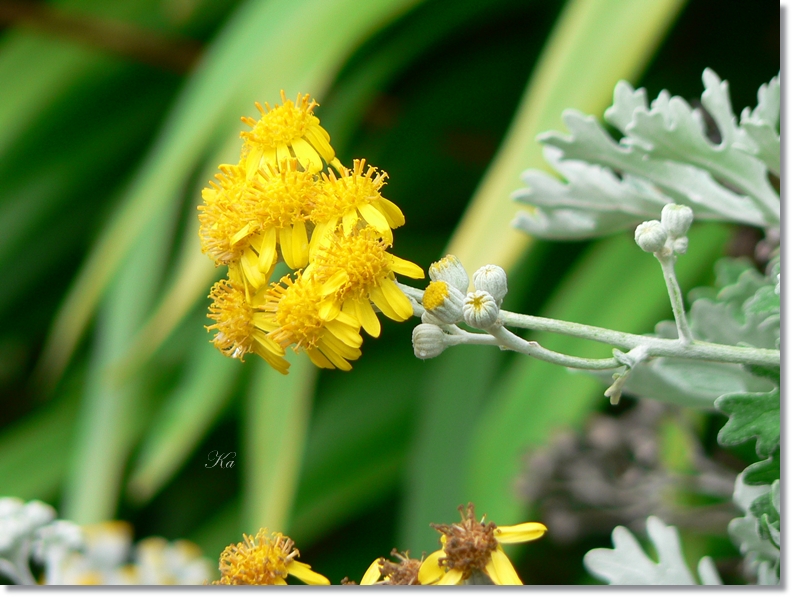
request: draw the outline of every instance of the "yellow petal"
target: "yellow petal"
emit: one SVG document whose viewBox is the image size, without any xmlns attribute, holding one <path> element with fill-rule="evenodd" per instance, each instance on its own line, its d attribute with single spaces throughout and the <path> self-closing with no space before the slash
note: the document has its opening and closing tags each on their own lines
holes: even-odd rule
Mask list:
<svg viewBox="0 0 792 597">
<path fill-rule="evenodd" d="M 463 571 L 458 569 L 450 569 L 435 585 L 458 585 L 462 581 L 463 575 Z"/>
<path fill-rule="evenodd" d="M 286 569 L 289 574 L 297 578 L 310 585 L 329 585 L 330 581 L 322 575 L 312 570 L 310 566 L 304 563 L 293 560 L 288 565 Z"/>
<path fill-rule="evenodd" d="M 331 362 L 317 349 L 307 349 L 306 352 L 313 363 L 318 367 L 328 369 L 333 369 L 335 368 Z"/>
<path fill-rule="evenodd" d="M 403 321 L 409 319 L 413 314 L 413 307 L 408 297 L 401 291 L 393 280 L 389 279 L 384 279 L 380 286 L 388 302 L 400 318 L 395 321 Z"/>
<path fill-rule="evenodd" d="M 501 544 L 521 543 L 535 540 L 543 536 L 547 532 L 547 527 L 541 523 L 535 522 L 527 522 L 516 525 L 506 526 L 499 526 L 495 529 L 494 534 L 495 539 Z"/>
<path fill-rule="evenodd" d="M 294 261 L 292 237 L 292 229 L 289 225 L 278 230 L 280 248 L 284 260 L 289 267 L 293 269 L 298 269 L 293 265 Z"/>
<path fill-rule="evenodd" d="M 396 273 L 398 273 L 414 279 L 423 279 L 425 276 L 424 272 L 421 267 L 414 263 L 398 257 L 394 255 L 390 255 L 392 262 L 391 269 Z"/>
<path fill-rule="evenodd" d="M 281 144 L 276 147 L 276 163 L 274 164 L 276 168 L 280 169 L 282 163 L 290 161 L 292 158 L 291 154 L 287 145 Z"/>
<path fill-rule="evenodd" d="M 340 355 L 322 338 L 318 341 L 317 347 L 335 367 L 343 371 L 349 371 L 353 367 Z"/>
<path fill-rule="evenodd" d="M 352 209 L 343 215 L 342 220 L 344 235 L 349 236 L 356 226 L 359 218 L 356 209 Z"/>
<path fill-rule="evenodd" d="M 273 585 L 286 585 L 288 584 L 284 579 L 280 577 L 276 577 L 273 581 Z"/>
<path fill-rule="evenodd" d="M 322 161 L 319 153 L 304 139 L 297 139 L 293 141 L 292 146 L 298 161 L 306 170 L 312 173 L 318 173 L 322 168 Z"/>
<path fill-rule="evenodd" d="M 405 218 L 403 213 L 398 206 L 389 200 L 382 197 L 373 203 L 386 217 L 391 228 L 396 228 L 405 224 Z"/>
<path fill-rule="evenodd" d="M 358 207 L 358 210 L 368 224 L 379 232 L 384 233 L 391 229 L 386 218 L 382 213 L 370 204 L 363 204 Z"/>
<path fill-rule="evenodd" d="M 403 321 L 394 310 L 389 303 L 383 291 L 380 287 L 373 287 L 370 292 L 370 297 L 373 302 L 387 318 L 397 321 Z"/>
<path fill-rule="evenodd" d="M 430 585 L 434 584 L 442 578 L 445 573 L 445 569 L 439 565 L 438 560 L 446 555 L 443 550 L 438 550 L 428 555 L 421 565 L 418 574 L 418 579 L 421 585 Z"/>
<path fill-rule="evenodd" d="M 353 317 L 346 313 L 342 311 L 336 318 L 335 320 L 339 322 L 347 325 L 352 327 L 356 330 L 359 330 L 360 325 L 358 321 Z"/>
<path fill-rule="evenodd" d="M 304 267 L 308 264 L 308 240 L 306 228 L 303 221 L 298 221 L 293 224 L 292 241 L 292 249 L 293 259 L 295 264 L 294 268 L 297 269 Z"/>
<path fill-rule="evenodd" d="M 362 338 L 356 328 L 334 319 L 325 323 L 325 326 L 330 333 L 346 345 L 355 348 L 362 346 Z"/>
<path fill-rule="evenodd" d="M 321 290 L 322 295 L 325 296 L 334 293 L 345 284 L 349 281 L 349 276 L 347 272 L 343 270 L 338 270 L 323 283 Z"/>
<path fill-rule="evenodd" d="M 324 240 L 335 227 L 337 224 L 337 218 L 326 222 L 321 222 L 315 223 L 315 227 L 310 240 L 309 249 L 309 259 L 314 261 L 316 252 L 322 245 Z"/>
<path fill-rule="evenodd" d="M 246 157 L 245 163 L 246 177 L 248 180 L 252 179 L 258 170 L 260 161 L 264 153 L 264 148 L 260 145 L 256 144 L 251 147 L 249 152 Z"/>
<path fill-rule="evenodd" d="M 493 583 L 500 585 L 523 585 L 507 555 L 503 551 L 499 546 L 497 549 L 491 552 L 491 558 L 485 569 Z"/>
<path fill-rule="evenodd" d="M 346 360 L 355 360 L 359 358 L 362 352 L 357 348 L 348 345 L 341 341 L 338 337 L 331 333 L 323 334 L 320 346 L 325 345 L 331 348 L 336 353 Z"/>
<path fill-rule="evenodd" d="M 379 557 L 371 564 L 363 576 L 360 582 L 360 585 L 372 585 L 379 581 L 381 574 L 380 575 Z"/>
<path fill-rule="evenodd" d="M 320 302 L 318 314 L 321 319 L 328 321 L 335 319 L 338 315 L 340 311 L 340 307 L 336 301 L 331 297 Z"/>
<path fill-rule="evenodd" d="M 245 237 L 249 235 L 255 224 L 249 222 L 238 232 L 231 238 L 231 245 L 235 245 L 245 238 Z"/>
<path fill-rule="evenodd" d="M 264 284 L 266 283 L 266 280 L 258 268 L 258 256 L 249 246 L 243 253 L 240 260 L 241 270 L 246 281 L 249 284 L 256 290 Z"/>
<path fill-rule="evenodd" d="M 358 300 L 353 302 L 356 316 L 365 331 L 372 337 L 378 337 L 381 332 L 381 326 L 376 314 L 371 306 L 370 301 L 366 299 Z"/>
<path fill-rule="evenodd" d="M 258 265 L 260 270 L 267 271 L 275 261 L 277 259 L 276 248 L 277 239 L 275 228 L 270 227 L 261 233 L 262 240 L 259 249 L 259 258 Z"/>
<path fill-rule="evenodd" d="M 329 135 L 321 126 L 314 126 L 307 129 L 304 136 L 311 144 L 322 156 L 328 163 L 333 162 L 335 155 L 335 153 L 332 147 L 329 143 Z"/>
</svg>

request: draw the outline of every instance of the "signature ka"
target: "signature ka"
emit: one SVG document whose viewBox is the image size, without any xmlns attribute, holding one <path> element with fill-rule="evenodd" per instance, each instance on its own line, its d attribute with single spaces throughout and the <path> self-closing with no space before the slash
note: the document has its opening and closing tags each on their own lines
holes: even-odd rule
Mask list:
<svg viewBox="0 0 792 597">
<path fill-rule="evenodd" d="M 216 450 L 209 453 L 208 458 L 211 464 L 205 464 L 205 468 L 215 468 L 217 465 L 220 468 L 233 468 L 235 463 L 233 459 L 236 457 L 236 452 L 221 453 Z"/>
</svg>

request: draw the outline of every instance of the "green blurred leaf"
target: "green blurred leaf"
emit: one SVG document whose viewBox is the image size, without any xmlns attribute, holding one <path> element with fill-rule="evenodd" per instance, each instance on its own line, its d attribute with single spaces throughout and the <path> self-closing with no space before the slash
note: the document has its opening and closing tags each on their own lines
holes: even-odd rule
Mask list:
<svg viewBox="0 0 792 597">
<path fill-rule="evenodd" d="M 743 471 L 743 479 L 746 484 L 751 485 L 768 485 L 780 478 L 780 450 L 778 447 L 773 455 L 765 460 L 760 461 L 750 465 Z"/>
<path fill-rule="evenodd" d="M 519 175 L 529 167 L 548 169 L 541 155 L 541 146 L 533 140 L 540 132 L 560 128 L 562 111 L 572 108 L 588 113 L 598 113 L 608 105 L 613 87 L 619 79 L 632 79 L 640 73 L 684 3 L 680 0 L 570 0 L 561 15 L 534 71 L 509 131 L 450 242 L 447 252 L 454 254 L 472 271 L 486 264 L 498 264 L 508 271 L 530 241 L 529 237 L 509 227 L 519 207 L 508 199 L 519 185 Z"/>
<path fill-rule="evenodd" d="M 186 364 L 183 378 L 154 417 L 153 422 L 142 441 L 139 455 L 130 475 L 128 490 L 132 498 L 139 502 L 147 501 L 161 489 L 187 460 L 227 403 L 243 365 L 237 361 L 223 356 L 207 338 L 198 338 Z"/>
<path fill-rule="evenodd" d="M 286 357 L 291 363 L 289 375 L 282 375 L 264 362 L 256 361 L 253 382 L 250 386 L 243 416 L 244 451 L 238 456 L 243 465 L 244 479 L 244 523 L 251 534 L 263 527 L 288 533 L 295 494 L 300 477 L 316 379 L 319 371 L 305 355 L 295 355 L 290 350 Z"/>
</svg>

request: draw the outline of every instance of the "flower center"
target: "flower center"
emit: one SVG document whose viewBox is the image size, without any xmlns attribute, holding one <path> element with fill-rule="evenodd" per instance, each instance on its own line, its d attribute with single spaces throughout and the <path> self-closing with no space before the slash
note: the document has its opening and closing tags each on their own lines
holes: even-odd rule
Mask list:
<svg viewBox="0 0 792 597">
<path fill-rule="evenodd" d="M 391 262 L 386 251 L 387 245 L 381 238 L 381 234 L 369 226 L 347 237 L 339 230 L 335 232 L 329 245 L 318 252 L 314 261 L 318 280 L 327 281 L 332 275 L 341 270 L 347 273 L 349 280 L 336 292 L 337 299 L 342 300 L 351 294 L 355 299 L 365 297 L 380 281 L 391 273 Z"/>
<path fill-rule="evenodd" d="M 353 170 L 344 168 L 339 178 L 332 171 L 328 174 L 322 174 L 322 191 L 317 198 L 317 202 L 311 215 L 311 219 L 317 223 L 329 221 L 339 217 L 353 209 L 369 204 L 382 197 L 379 190 L 384 186 L 388 174 L 384 172 L 377 173 L 377 169 L 370 164 L 364 175 L 365 160 L 354 160 Z"/>
<path fill-rule="evenodd" d="M 294 547 L 293 541 L 279 533 L 275 533 L 270 536 L 266 536 L 266 529 L 261 529 L 255 537 L 243 534 L 244 542 L 226 547 L 220 557 L 220 565 L 221 577 L 219 584 L 235 585 L 273 585 L 277 579 L 285 579 L 288 573 L 287 566 L 300 554 Z"/>
<path fill-rule="evenodd" d="M 279 146 L 291 144 L 295 140 L 303 137 L 308 129 L 319 124 L 319 119 L 313 115 L 313 108 L 317 105 L 315 101 L 309 101 L 309 96 L 298 96 L 296 104 L 283 96 L 283 105 L 272 108 L 266 102 L 264 109 L 257 103 L 257 107 L 263 116 L 257 121 L 248 118 L 243 120 L 254 128 L 250 131 L 242 132 L 241 135 L 247 143 L 259 144 L 268 149 L 274 149 Z"/>
<path fill-rule="evenodd" d="M 448 283 L 442 281 L 432 281 L 427 287 L 424 292 L 422 303 L 425 309 L 429 310 L 433 310 L 443 305 L 449 295 Z"/>
<path fill-rule="evenodd" d="M 209 296 L 215 301 L 210 305 L 208 317 L 217 322 L 205 328 L 209 330 L 218 330 L 212 341 L 215 346 L 227 356 L 242 359 L 246 353 L 251 352 L 254 341 L 253 334 L 255 328 L 253 322 L 253 309 L 248 303 L 243 291 L 235 287 L 227 280 L 219 280 L 212 288 Z"/>
<path fill-rule="evenodd" d="M 445 557 L 439 559 L 438 563 L 450 569 L 464 570 L 464 578 L 468 577 L 475 570 L 484 571 L 491 558 L 491 554 L 498 548 L 498 543 L 494 536 L 495 524 L 491 522 L 485 524 L 476 520 L 473 505 L 468 503 L 466 512 L 461 506 L 462 522 L 451 525 L 432 524 L 432 526 L 446 537 L 443 549 Z"/>
<path fill-rule="evenodd" d="M 284 348 L 292 343 L 296 345 L 295 350 L 301 348 L 312 348 L 316 346 L 324 330 L 324 321 L 319 315 L 319 305 L 322 298 L 320 285 L 314 281 L 298 276 L 294 282 L 287 275 L 268 291 L 270 298 L 264 306 L 265 311 L 273 313 L 279 328 L 270 333 L 270 337 Z M 286 284 L 285 289 L 280 283 Z"/>
<path fill-rule="evenodd" d="M 252 219 L 258 222 L 262 229 L 271 227 L 282 228 L 293 224 L 298 221 L 305 221 L 314 201 L 317 191 L 313 175 L 306 171 L 299 171 L 297 159 L 282 163 L 280 170 L 269 164 L 267 168 L 261 170 L 261 177 L 256 181 L 253 193 L 248 197 Z"/>
<path fill-rule="evenodd" d="M 204 189 L 203 196 L 205 204 L 198 207 L 200 224 L 199 233 L 203 251 L 217 262 L 226 264 L 239 258 L 246 247 L 245 243 L 232 243 L 233 237 L 245 227 L 250 221 L 245 209 L 246 199 L 252 188 L 251 183 L 246 180 L 244 170 L 238 166 L 222 165 L 220 174 L 215 175 L 220 184 L 210 181 L 210 188 Z"/>
</svg>

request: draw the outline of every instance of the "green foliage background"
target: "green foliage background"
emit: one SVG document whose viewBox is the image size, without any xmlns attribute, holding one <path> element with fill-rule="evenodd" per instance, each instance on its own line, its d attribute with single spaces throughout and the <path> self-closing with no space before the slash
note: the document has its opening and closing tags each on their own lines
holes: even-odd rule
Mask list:
<svg viewBox="0 0 792 597">
<path fill-rule="evenodd" d="M 103 29 L 121 22 L 132 42 L 161 37 L 186 51 L 187 61 L 178 62 L 172 45 L 149 56 L 122 54 L 68 26 L 54 30 L 39 21 L 11 16 L 0 36 L 0 265 L 5 283 L 0 299 L 5 322 L 0 333 L 0 494 L 52 502 L 62 516 L 83 524 L 116 517 L 132 521 L 137 535 L 193 539 L 213 560 L 223 547 L 264 525 L 291 534 L 307 561 L 337 584 L 344 575 L 358 580 L 370 562 L 394 547 L 417 554 L 436 549 L 436 534 L 427 523 L 456 520 L 456 505 L 471 500 L 496 523 L 514 524 L 532 513 L 513 487 L 528 449 L 544 444 L 557 428 L 581 426 L 591 412 L 607 408 L 599 381 L 482 347 L 460 347 L 425 363 L 412 356 L 409 325 L 384 321 L 381 339 L 368 339 L 352 373 L 318 372 L 299 359 L 285 379 L 251 358 L 244 364 L 221 357 L 204 330 L 209 285 L 221 274 L 198 249 L 196 208 L 202 188 L 220 162 L 237 161 L 241 115 L 254 115 L 253 101 L 278 101 L 278 91 L 312 93 L 322 105 L 317 112 L 344 164 L 361 156 L 390 174 L 386 196 L 402 207 L 408 223 L 395 234 L 394 253 L 427 267 L 451 245 L 471 271 L 494 256 L 511 272 L 505 308 L 642 333 L 670 314 L 658 267 L 622 235 L 591 243 L 528 242 L 506 226 L 517 207 L 508 198 L 524 168 L 544 166 L 532 137 L 560 125 L 561 110 L 570 106 L 599 115 L 619 77 L 648 88 L 651 98 L 664 88 L 688 98 L 700 95 L 702 70 L 709 66 L 730 83 L 734 107 L 754 106 L 756 89 L 779 71 L 779 11 L 771 2 L 742 6 L 713 0 L 674 1 L 384 0 L 266 0 L 66 0 L 41 4 Z M 580 557 L 594 543 L 557 549 L 545 540 L 513 553 L 526 583 L 587 583 Z M 683 289 L 711 281 L 712 263 L 745 234 L 713 224 L 693 229 L 690 252 L 678 263 Z M 597 357 L 604 348 L 537 335 L 548 348 Z M 235 468 L 204 468 L 210 451 L 237 452 Z"/>
</svg>

